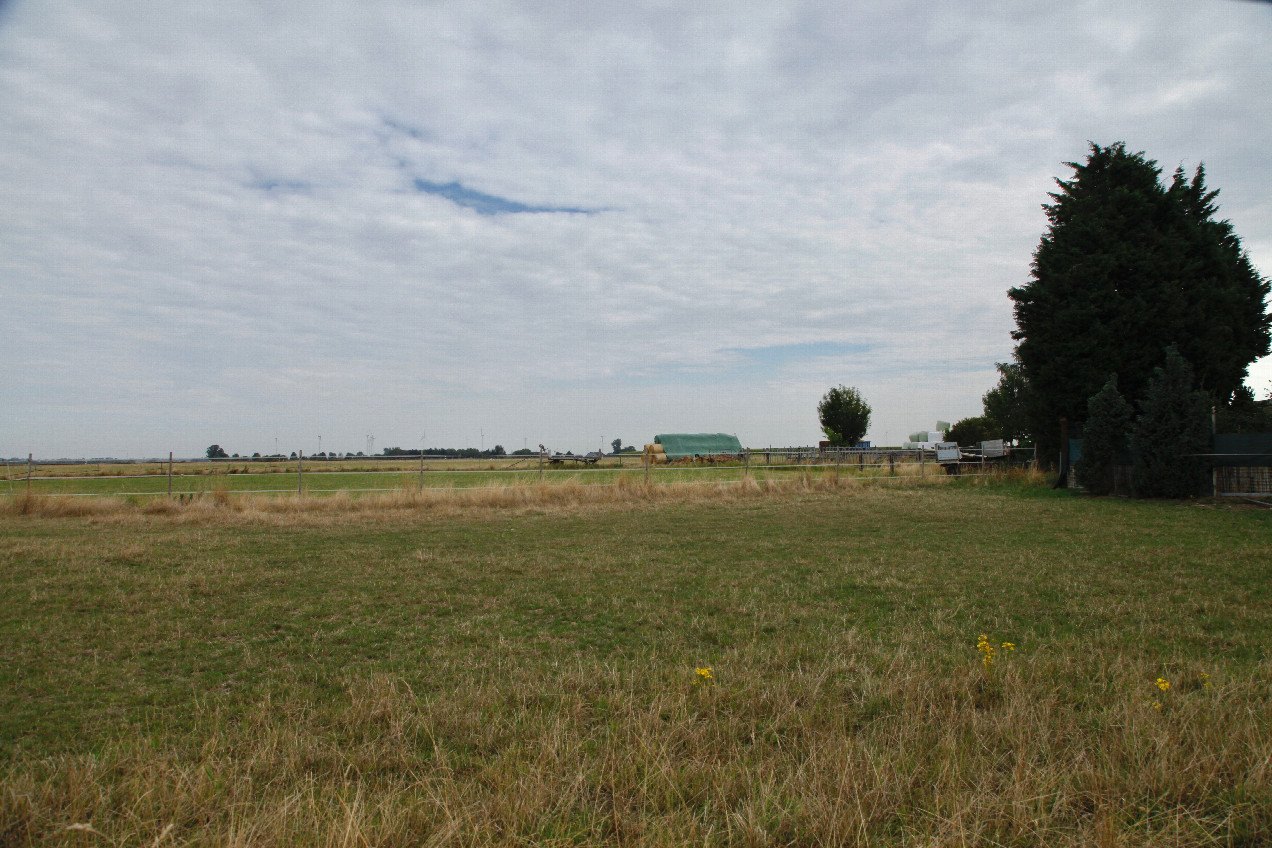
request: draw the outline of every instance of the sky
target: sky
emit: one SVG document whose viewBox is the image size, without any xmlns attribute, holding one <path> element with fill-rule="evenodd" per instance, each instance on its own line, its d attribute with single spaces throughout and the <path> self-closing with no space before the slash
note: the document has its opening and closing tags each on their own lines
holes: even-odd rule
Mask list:
<svg viewBox="0 0 1272 848">
<path fill-rule="evenodd" d="M 449 2 L 7 0 L 0 16 L 0 457 L 198 457 L 214 442 L 234 454 L 496 446 L 586 450 L 649 442 L 660 432 L 734 432 L 746 446 L 816 444 L 818 399 L 833 385 L 856 386 L 874 409 L 868 439 L 897 445 L 910 433 L 974 414 L 1013 350 L 1010 287 L 1027 283 L 1049 193 L 1092 143 L 1125 142 L 1171 171 L 1201 164 L 1259 273 L 1272 274 L 1272 4 L 1234 0 L 1074 2 Z M 1260 398 L 1272 391 L 1272 357 L 1252 365 L 1250 383 Z"/>
</svg>

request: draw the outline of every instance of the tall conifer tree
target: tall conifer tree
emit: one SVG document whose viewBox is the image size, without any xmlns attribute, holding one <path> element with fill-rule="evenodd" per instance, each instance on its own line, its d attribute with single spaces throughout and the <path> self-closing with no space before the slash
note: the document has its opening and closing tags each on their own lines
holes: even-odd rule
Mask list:
<svg viewBox="0 0 1272 848">
<path fill-rule="evenodd" d="M 1050 195 L 1054 202 L 1045 206 L 1050 226 L 1035 252 L 1030 283 L 1008 291 L 1015 304 L 1017 356 L 1027 384 L 1026 401 L 1030 428 L 1043 458 L 1053 457 L 1059 448 L 1058 419 L 1082 420 L 1088 399 L 1100 389 L 1110 372 L 1117 373 L 1124 396 L 1142 397 L 1154 369 L 1172 343 L 1195 370 L 1197 385 L 1217 404 L 1223 405 L 1243 383 L 1249 363 L 1269 352 L 1271 319 L 1265 308 L 1270 284 L 1255 271 L 1228 221 L 1214 220 L 1216 191 L 1207 190 L 1201 166 L 1190 179 L 1178 169 L 1169 185 L 1163 185 L 1157 163 L 1119 143 L 1104 148 L 1093 143 L 1086 163 L 1068 163 L 1075 173 Z"/>
</svg>

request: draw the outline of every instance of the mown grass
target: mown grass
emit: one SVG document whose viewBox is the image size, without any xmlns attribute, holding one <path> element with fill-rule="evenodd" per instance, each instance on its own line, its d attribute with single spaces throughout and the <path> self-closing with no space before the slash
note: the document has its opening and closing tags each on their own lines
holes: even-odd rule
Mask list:
<svg viewBox="0 0 1272 848">
<path fill-rule="evenodd" d="M 975 481 L 897 487 L 805 476 L 798 484 L 614 489 L 527 487 L 523 493 L 347 499 L 229 500 L 146 506 L 37 501 L 0 513 L 0 844 L 396 845 L 445 844 L 755 844 L 1258 845 L 1272 840 L 1272 523 L 1267 512 L 1210 505 L 1082 499 L 1034 485 Z M 987 668 L 974 648 L 979 634 L 1014 645 Z M 694 683 L 708 666 L 715 684 Z"/>
</svg>

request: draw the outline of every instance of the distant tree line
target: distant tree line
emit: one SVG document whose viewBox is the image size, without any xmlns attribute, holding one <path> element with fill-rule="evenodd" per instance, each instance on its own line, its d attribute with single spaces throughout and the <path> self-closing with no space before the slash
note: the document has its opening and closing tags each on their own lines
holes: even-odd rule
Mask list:
<svg viewBox="0 0 1272 848">
<path fill-rule="evenodd" d="M 477 459 L 513 456 L 533 456 L 537 454 L 537 450 L 526 448 L 518 449 L 509 453 L 504 446 L 498 444 L 491 448 L 484 450 L 476 448 L 426 448 L 423 452 L 426 456 L 462 459 Z M 235 454 L 231 456 L 219 445 L 215 444 L 208 447 L 206 454 L 209 459 L 247 459 L 264 462 L 271 461 L 296 461 L 299 455 L 294 451 L 289 454 L 276 453 L 270 454 L 253 453 L 250 457 Z M 338 452 L 321 452 L 305 455 L 305 459 L 330 460 L 361 458 L 367 458 L 363 451 L 342 453 Z M 370 456 L 393 457 L 417 457 L 422 453 L 419 449 L 395 447 L 387 447 L 379 454 L 374 454 Z M 628 453 L 639 452 L 635 446 L 628 445 L 619 447 L 619 452 Z M 571 451 L 566 455 L 574 455 Z"/>
<path fill-rule="evenodd" d="M 426 456 L 440 456 L 450 458 L 478 458 L 501 457 L 509 455 L 503 445 L 496 445 L 492 448 L 484 451 L 476 448 L 428 448 L 423 451 Z M 383 449 L 382 456 L 412 456 L 417 457 L 421 454 L 419 449 L 405 449 L 398 447 L 392 447 Z"/>
</svg>

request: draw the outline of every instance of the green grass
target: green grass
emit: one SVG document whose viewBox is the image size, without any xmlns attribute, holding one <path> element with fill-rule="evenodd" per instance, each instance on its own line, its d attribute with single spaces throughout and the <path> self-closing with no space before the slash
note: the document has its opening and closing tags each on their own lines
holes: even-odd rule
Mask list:
<svg viewBox="0 0 1272 848">
<path fill-rule="evenodd" d="M 958 844 L 1259 844 L 1272 838 L 1272 513 L 1224 506 L 1087 499 L 1039 488 L 962 481 L 947 486 L 847 487 L 562 507 L 477 508 L 460 515 L 408 509 L 273 517 L 228 511 L 150 516 L 134 509 L 81 518 L 0 515 L 0 844 L 93 844 L 94 834 L 65 827 L 86 822 L 114 844 L 150 843 L 163 832 L 185 844 L 328 844 L 354 833 L 372 844 Z M 1017 645 L 986 670 L 974 649 L 978 634 Z M 694 668 L 712 666 L 716 686 L 694 686 Z"/>
</svg>

